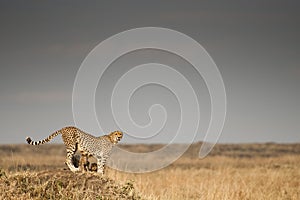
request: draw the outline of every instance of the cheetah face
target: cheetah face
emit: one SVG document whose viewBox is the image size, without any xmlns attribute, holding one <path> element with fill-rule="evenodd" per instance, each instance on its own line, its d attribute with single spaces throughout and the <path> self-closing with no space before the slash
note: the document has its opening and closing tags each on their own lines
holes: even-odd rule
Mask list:
<svg viewBox="0 0 300 200">
<path fill-rule="evenodd" d="M 115 132 L 111 132 L 110 135 L 111 138 L 114 144 L 116 144 L 122 139 L 123 135 L 124 134 L 120 131 L 113 131 Z"/>
</svg>

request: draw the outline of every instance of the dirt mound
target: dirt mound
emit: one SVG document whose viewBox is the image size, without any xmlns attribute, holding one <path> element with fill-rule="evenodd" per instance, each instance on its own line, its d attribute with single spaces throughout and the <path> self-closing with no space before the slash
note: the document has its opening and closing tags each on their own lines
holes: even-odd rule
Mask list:
<svg viewBox="0 0 300 200">
<path fill-rule="evenodd" d="M 81 199 L 79 200 L 88 199 L 142 199 L 136 192 L 132 182 L 128 182 L 121 184 L 107 177 L 89 173 L 81 173 L 75 174 L 69 171 L 60 170 L 58 171 L 47 171 L 36 173 L 25 172 L 11 175 L 7 175 L 3 172 L 1 172 L 0 181 L 0 191 L 1 189 L 0 199 Z"/>
</svg>

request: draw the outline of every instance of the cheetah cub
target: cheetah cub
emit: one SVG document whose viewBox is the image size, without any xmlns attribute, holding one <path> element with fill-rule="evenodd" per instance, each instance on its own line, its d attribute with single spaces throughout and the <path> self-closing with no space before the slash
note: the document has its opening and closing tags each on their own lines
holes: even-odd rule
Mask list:
<svg viewBox="0 0 300 200">
<path fill-rule="evenodd" d="M 27 143 L 33 145 L 39 145 L 48 142 L 58 135 L 61 134 L 64 143 L 66 147 L 67 154 L 66 163 L 69 168 L 72 172 L 82 171 L 86 171 L 88 167 L 86 165 L 88 162 L 88 157 L 91 156 L 95 157 L 97 161 L 97 172 L 103 175 L 104 171 L 104 166 L 107 160 L 114 145 L 116 145 L 122 138 L 124 134 L 120 131 L 115 131 L 110 133 L 110 134 L 97 137 L 84 132 L 76 127 L 66 127 L 57 131 L 50 135 L 45 139 L 38 141 L 34 141 L 29 137 L 26 138 Z M 81 154 L 79 167 L 75 167 L 72 161 L 74 155 L 77 150 L 79 150 Z"/>
</svg>

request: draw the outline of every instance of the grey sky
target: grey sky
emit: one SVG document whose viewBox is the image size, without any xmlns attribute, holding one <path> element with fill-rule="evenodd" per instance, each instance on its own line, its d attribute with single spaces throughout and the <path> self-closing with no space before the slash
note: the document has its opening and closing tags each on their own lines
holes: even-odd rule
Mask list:
<svg viewBox="0 0 300 200">
<path fill-rule="evenodd" d="M 22 143 L 27 135 L 40 140 L 61 127 L 74 124 L 72 116 L 72 89 L 76 74 L 84 58 L 98 43 L 115 34 L 133 28 L 151 26 L 170 28 L 184 33 L 196 40 L 207 50 L 219 68 L 226 88 L 228 105 L 226 122 L 219 142 L 300 142 L 300 56 L 300 26 L 299 1 L 254 0 L 256 1 L 112 1 L 0 1 L 0 122 L 1 126 L 0 143 Z M 161 88 L 152 87 L 143 88 L 156 97 L 154 102 L 147 101 L 139 92 L 135 94 L 136 102 L 132 106 L 133 118 L 142 123 L 147 122 L 147 106 L 161 101 L 170 112 L 179 113 L 172 95 L 161 96 L 168 92 Z M 209 117 L 207 94 L 201 77 L 192 77 L 193 72 L 187 67 L 181 67 L 182 72 L 187 74 L 199 91 L 203 91 L 203 101 L 201 105 L 204 115 L 201 125 L 206 124 Z M 105 124 L 106 132 L 115 128 L 111 120 L 105 117 L 108 110 L 102 103 L 101 94 L 97 93 L 98 104 L 96 106 L 99 117 Z M 137 53 L 134 57 L 128 54 L 127 58 L 132 60 L 160 58 L 157 52 L 149 52 L 151 58 L 147 57 L 146 52 Z M 176 65 L 183 62 L 168 53 L 165 62 Z M 110 85 L 99 82 L 99 92 L 109 91 Z M 126 66 L 126 58 L 116 61 L 115 66 Z M 127 138 L 124 142 L 147 142 Z M 171 124 L 176 124 L 179 118 L 171 117 Z M 168 142 L 168 137 L 162 137 L 163 142 Z M 172 131 L 172 125 L 168 125 L 167 130 Z M 113 67 L 108 73 L 114 73 Z M 149 142 L 159 142 L 154 139 Z M 200 133 L 198 139 L 203 137 Z"/>
</svg>

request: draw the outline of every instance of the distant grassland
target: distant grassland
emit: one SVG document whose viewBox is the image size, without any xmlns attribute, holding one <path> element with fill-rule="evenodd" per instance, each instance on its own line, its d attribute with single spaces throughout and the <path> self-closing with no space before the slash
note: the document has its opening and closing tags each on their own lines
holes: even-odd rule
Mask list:
<svg viewBox="0 0 300 200">
<path fill-rule="evenodd" d="M 28 145 L 0 145 L 0 192 L 0 198 L 22 199 L 55 199 L 59 198 L 70 199 L 196 199 L 300 199 L 300 144 L 277 144 L 273 143 L 259 144 L 218 144 L 206 158 L 199 160 L 198 155 L 201 143 L 197 143 L 192 145 L 182 157 L 168 167 L 158 171 L 144 174 L 134 174 L 121 172 L 107 168 L 105 177 L 101 177 L 90 174 L 74 174 L 69 171 L 64 163 L 65 159 L 65 149 L 63 145 L 51 144 L 35 147 Z M 120 147 L 133 152 L 149 152 L 159 149 L 164 145 L 139 145 L 119 145 Z M 79 182 L 86 181 L 85 185 L 79 184 Z M 9 181 L 14 184 L 7 185 Z M 14 193 L 18 195 L 11 196 Z M 7 196 L 3 196 L 6 192 Z"/>
</svg>

